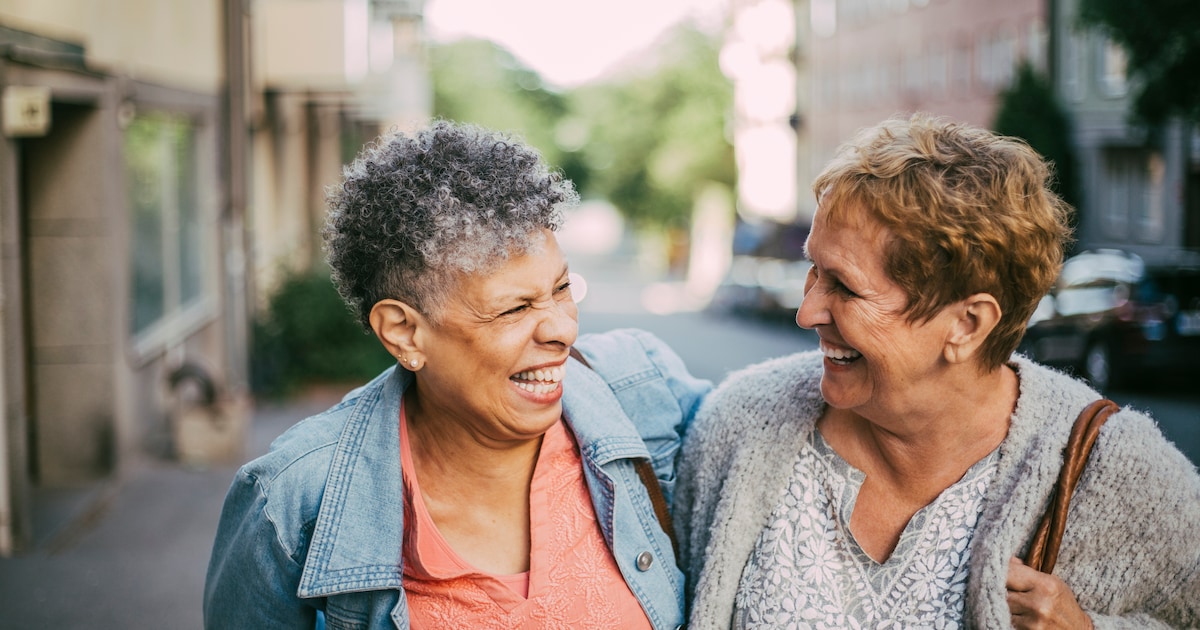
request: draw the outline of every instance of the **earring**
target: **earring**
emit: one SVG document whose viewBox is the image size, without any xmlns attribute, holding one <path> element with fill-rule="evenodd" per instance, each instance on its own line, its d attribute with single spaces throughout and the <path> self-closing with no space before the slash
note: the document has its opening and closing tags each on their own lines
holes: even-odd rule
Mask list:
<svg viewBox="0 0 1200 630">
<path fill-rule="evenodd" d="M 418 360 L 416 359 L 411 359 L 409 362 L 410 367 L 415 368 L 418 366 Z"/>
</svg>

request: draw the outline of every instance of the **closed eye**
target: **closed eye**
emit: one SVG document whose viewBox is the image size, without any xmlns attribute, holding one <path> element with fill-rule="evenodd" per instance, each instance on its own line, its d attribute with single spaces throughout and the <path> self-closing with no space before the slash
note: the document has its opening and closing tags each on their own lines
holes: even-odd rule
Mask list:
<svg viewBox="0 0 1200 630">
<path fill-rule="evenodd" d="M 853 298 L 858 296 L 855 292 L 850 289 L 845 285 L 839 281 L 834 280 L 832 283 L 834 291 L 842 295 Z"/>
<path fill-rule="evenodd" d="M 500 316 L 513 315 L 521 312 L 527 309 L 529 305 L 527 303 L 512 308 L 505 311 L 500 314 Z"/>
<path fill-rule="evenodd" d="M 826 280 L 834 292 L 848 298 L 856 298 L 860 296 L 831 274 L 821 274 L 815 265 L 809 268 L 810 277 L 813 281 Z"/>
</svg>

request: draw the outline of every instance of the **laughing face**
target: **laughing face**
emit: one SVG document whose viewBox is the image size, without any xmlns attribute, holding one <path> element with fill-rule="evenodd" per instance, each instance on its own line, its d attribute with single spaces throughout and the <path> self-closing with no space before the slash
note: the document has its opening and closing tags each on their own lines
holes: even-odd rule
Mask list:
<svg viewBox="0 0 1200 630">
<path fill-rule="evenodd" d="M 928 321 L 909 322 L 905 311 L 908 301 L 905 292 L 891 279 L 884 266 L 883 250 L 891 235 L 887 229 L 858 209 L 851 209 L 832 222 L 819 207 L 805 249 L 812 263 L 805 287 L 805 297 L 795 317 L 799 326 L 816 330 L 825 359 L 821 387 L 823 397 L 833 408 L 854 410 L 865 416 L 883 413 L 902 413 L 922 405 L 922 397 L 935 389 L 938 372 L 947 366 L 942 356 L 949 329 L 946 315 L 938 314 Z"/>
<path fill-rule="evenodd" d="M 511 258 L 490 276 L 464 275 L 445 304 L 440 324 L 424 326 L 416 338 L 426 360 L 417 377 L 415 405 L 426 415 L 470 433 L 475 440 L 497 444 L 540 437 L 561 415 L 562 381 L 568 352 L 577 335 L 577 309 L 571 295 L 566 261 L 552 232 L 546 231 L 542 248 Z"/>
</svg>

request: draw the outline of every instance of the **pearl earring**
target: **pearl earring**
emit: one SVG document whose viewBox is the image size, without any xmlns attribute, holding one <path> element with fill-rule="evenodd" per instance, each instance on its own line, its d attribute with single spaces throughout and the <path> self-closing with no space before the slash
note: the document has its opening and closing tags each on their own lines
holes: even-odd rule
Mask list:
<svg viewBox="0 0 1200 630">
<path fill-rule="evenodd" d="M 410 367 L 415 368 L 418 366 L 418 360 L 416 359 L 411 359 L 409 362 Z"/>
</svg>

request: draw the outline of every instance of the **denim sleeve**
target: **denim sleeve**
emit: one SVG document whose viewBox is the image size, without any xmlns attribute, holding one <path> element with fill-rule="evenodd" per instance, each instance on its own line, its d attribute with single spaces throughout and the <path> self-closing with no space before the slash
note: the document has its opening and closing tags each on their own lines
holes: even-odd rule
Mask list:
<svg viewBox="0 0 1200 630">
<path fill-rule="evenodd" d="M 635 329 L 620 329 L 596 335 L 589 335 L 587 340 L 578 345 L 591 361 L 593 369 L 602 376 L 618 399 L 627 416 L 632 420 L 651 457 L 651 461 L 668 504 L 673 494 L 679 450 L 685 433 L 712 386 L 711 382 L 691 376 L 680 357 L 663 341 L 651 333 Z"/>
<path fill-rule="evenodd" d="M 642 345 L 651 361 L 656 365 L 667 387 L 677 402 L 681 418 L 675 434 L 658 439 L 648 435 L 645 441 L 651 453 L 656 475 L 659 479 L 668 505 L 672 503 L 681 447 L 684 436 L 706 396 L 714 388 L 711 382 L 691 375 L 683 361 L 667 344 L 657 337 L 644 331 L 636 331 L 634 335 Z"/>
<path fill-rule="evenodd" d="M 710 381 L 692 376 L 683 361 L 667 344 L 657 337 L 645 331 L 630 331 L 642 345 L 648 356 L 658 367 L 668 387 L 677 400 L 682 415 L 681 436 L 687 430 L 708 393 L 714 388 Z"/>
<path fill-rule="evenodd" d="M 226 497 L 207 573 L 203 604 L 205 629 L 252 630 L 314 628 L 316 621 L 316 608 L 296 595 L 302 567 L 284 545 L 266 511 L 266 494 L 257 479 L 243 469 L 236 477 Z"/>
</svg>

